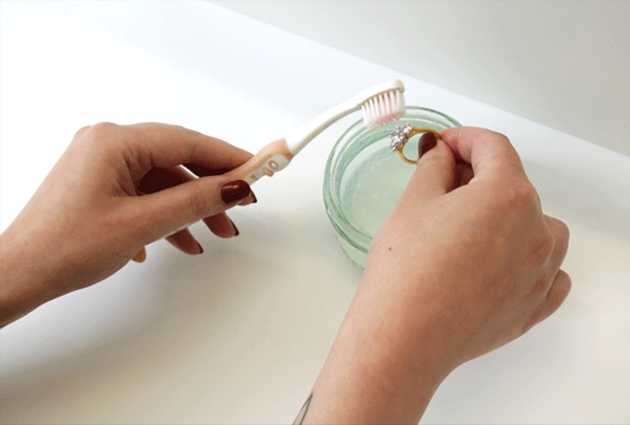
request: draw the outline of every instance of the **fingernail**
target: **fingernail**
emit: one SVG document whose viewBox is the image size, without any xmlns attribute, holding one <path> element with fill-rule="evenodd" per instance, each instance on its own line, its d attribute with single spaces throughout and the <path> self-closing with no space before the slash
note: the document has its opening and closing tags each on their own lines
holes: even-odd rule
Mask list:
<svg viewBox="0 0 630 425">
<path fill-rule="evenodd" d="M 132 259 L 134 262 L 141 263 L 145 261 L 146 259 L 146 249 L 144 246 Z"/>
<path fill-rule="evenodd" d="M 248 183 L 242 180 L 236 180 L 223 184 L 221 187 L 221 196 L 224 203 L 229 204 L 242 200 L 246 197 L 251 193 L 251 189 Z"/>
<path fill-rule="evenodd" d="M 235 233 L 233 236 L 238 236 L 240 233 L 238 229 L 232 220 L 230 219 L 232 225 L 234 229 Z"/>
<path fill-rule="evenodd" d="M 199 243 L 197 243 L 199 248 L 199 253 L 196 255 L 199 255 L 203 253 L 204 251 L 202 247 Z"/>
<path fill-rule="evenodd" d="M 437 145 L 437 140 L 436 136 L 432 133 L 427 132 L 421 136 L 420 141 L 418 145 L 419 151 L 419 157 L 421 157 Z"/>
<path fill-rule="evenodd" d="M 251 195 L 252 194 L 253 199 L 252 203 L 257 203 L 257 199 L 254 193 L 252 191 Z"/>
</svg>

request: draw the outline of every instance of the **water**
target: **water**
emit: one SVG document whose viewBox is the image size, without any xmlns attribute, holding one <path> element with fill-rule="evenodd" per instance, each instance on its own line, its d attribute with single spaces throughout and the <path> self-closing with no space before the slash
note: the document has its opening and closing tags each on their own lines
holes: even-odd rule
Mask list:
<svg viewBox="0 0 630 425">
<path fill-rule="evenodd" d="M 324 199 L 330 219 L 336 230 L 336 235 L 343 250 L 353 262 L 362 268 L 365 263 L 370 242 L 402 194 L 416 167 L 403 161 L 397 154 L 389 149 L 389 138 L 395 127 L 410 124 L 414 127 L 427 127 L 439 131 L 443 129 L 460 125 L 457 121 L 441 113 L 425 108 L 409 106 L 406 115 L 399 120 L 376 128 L 366 129 L 361 121 L 357 121 L 341 136 L 330 155 L 324 179 Z M 405 148 L 406 158 L 417 159 L 417 142 L 418 136 L 408 142 Z"/>
<path fill-rule="evenodd" d="M 389 213 L 402 194 L 408 182 L 416 167 L 403 162 L 398 155 L 382 145 L 377 149 L 366 149 L 350 163 L 344 174 L 343 190 L 343 209 L 348 219 L 359 230 L 370 236 L 375 235 Z"/>
</svg>

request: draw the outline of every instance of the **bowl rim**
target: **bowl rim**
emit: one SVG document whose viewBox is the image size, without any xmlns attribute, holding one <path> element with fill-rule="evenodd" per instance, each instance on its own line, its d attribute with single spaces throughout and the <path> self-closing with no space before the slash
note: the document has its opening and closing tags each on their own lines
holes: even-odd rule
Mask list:
<svg viewBox="0 0 630 425">
<path fill-rule="evenodd" d="M 358 139 L 363 137 L 379 127 L 371 129 L 366 128 L 363 124 L 363 119 L 359 119 L 348 127 L 336 141 L 331 150 L 326 163 L 323 182 L 323 195 L 326 212 L 330 221 L 338 235 L 349 244 L 363 253 L 367 253 L 373 236 L 370 235 L 359 229 L 349 220 L 343 212 L 341 206 L 335 202 L 334 193 L 338 196 L 333 177 L 336 176 L 333 167 L 337 166 L 337 160 L 348 146 L 352 146 Z M 463 125 L 453 118 L 441 112 L 429 108 L 417 106 L 407 106 L 405 115 L 396 121 L 404 120 L 409 115 L 414 113 L 428 114 L 428 116 L 417 116 L 411 115 L 409 119 L 418 118 L 431 119 L 431 115 L 445 121 L 452 127 L 458 127 Z M 348 235 L 348 230 L 352 230 L 353 235 Z"/>
</svg>

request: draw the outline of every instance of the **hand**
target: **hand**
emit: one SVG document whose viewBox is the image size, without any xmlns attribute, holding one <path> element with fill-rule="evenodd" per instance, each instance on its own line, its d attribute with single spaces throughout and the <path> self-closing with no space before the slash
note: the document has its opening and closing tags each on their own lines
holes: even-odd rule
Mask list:
<svg viewBox="0 0 630 425">
<path fill-rule="evenodd" d="M 220 140 L 180 127 L 161 124 L 142 124 L 126 126 L 99 124 L 78 131 L 68 148 L 22 212 L 0 237 L 0 324 L 4 325 L 50 299 L 95 283 L 116 272 L 147 244 L 169 235 L 167 240 L 187 254 L 199 254 L 203 249 L 185 227 L 202 219 L 213 233 L 221 237 L 231 237 L 239 233 L 224 211 L 238 204 L 244 205 L 256 200 L 247 183 L 220 175 L 250 159 L 251 154 Z"/>
<path fill-rule="evenodd" d="M 472 128 L 444 130 L 441 141 L 430 135 L 423 136 L 424 153 L 404 194 L 372 242 L 363 278 L 329 357 L 315 386 L 306 422 L 334 422 L 417 423 L 434 392 L 445 377 L 460 364 L 497 348 L 518 337 L 557 310 L 570 291 L 570 278 L 560 267 L 568 247 L 568 229 L 561 221 L 544 215 L 536 191 L 526 177 L 520 159 L 506 137 L 490 131 Z"/>
</svg>

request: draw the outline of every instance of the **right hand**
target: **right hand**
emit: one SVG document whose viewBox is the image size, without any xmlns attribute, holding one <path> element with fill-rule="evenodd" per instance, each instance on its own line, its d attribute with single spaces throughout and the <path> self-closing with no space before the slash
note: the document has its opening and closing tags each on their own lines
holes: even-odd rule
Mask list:
<svg viewBox="0 0 630 425">
<path fill-rule="evenodd" d="M 328 422 L 417 423 L 430 399 L 444 378 L 460 364 L 497 348 L 518 337 L 557 310 L 568 294 L 571 284 L 569 276 L 559 268 L 567 251 L 569 233 L 565 223 L 543 214 L 537 193 L 527 178 L 518 155 L 506 136 L 478 128 L 456 128 L 443 131 L 441 141 L 424 134 L 423 142 L 432 141 L 435 146 L 423 154 L 406 190 L 372 242 L 363 278 L 328 359 L 315 385 L 306 422 Z"/>
<path fill-rule="evenodd" d="M 430 321 L 440 342 L 440 355 L 446 369 L 451 369 L 464 362 L 495 349 L 516 338 L 553 313 L 565 299 L 570 289 L 570 278 L 560 267 L 567 251 L 569 235 L 568 227 L 561 221 L 543 214 L 537 192 L 528 180 L 518 155 L 506 137 L 498 133 L 476 128 L 456 128 L 442 132 L 443 140 L 423 156 L 404 194 L 373 242 L 366 270 L 367 279 L 377 285 L 391 281 L 389 289 L 406 295 L 398 300 L 409 312 L 421 310 L 415 316 L 416 326 L 424 326 Z"/>
</svg>

